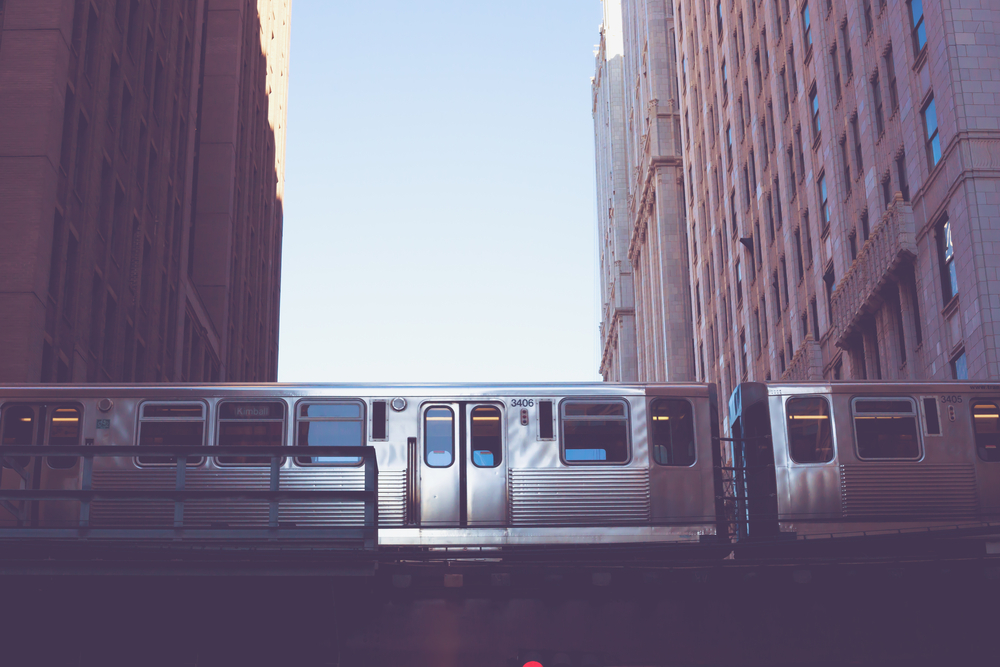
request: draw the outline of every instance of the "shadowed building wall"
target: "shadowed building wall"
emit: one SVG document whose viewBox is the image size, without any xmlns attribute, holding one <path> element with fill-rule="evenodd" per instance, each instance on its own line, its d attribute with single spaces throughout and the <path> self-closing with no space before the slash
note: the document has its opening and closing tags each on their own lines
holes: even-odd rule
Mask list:
<svg viewBox="0 0 1000 667">
<path fill-rule="evenodd" d="M 0 333 L 0 382 L 265 381 L 276 379 L 278 303 L 282 214 L 281 205 L 290 3 L 285 0 L 8 0 L 0 5 L 0 173 L 0 226 L 8 242 L 0 248 L 0 303 L 6 322 Z"/>
</svg>

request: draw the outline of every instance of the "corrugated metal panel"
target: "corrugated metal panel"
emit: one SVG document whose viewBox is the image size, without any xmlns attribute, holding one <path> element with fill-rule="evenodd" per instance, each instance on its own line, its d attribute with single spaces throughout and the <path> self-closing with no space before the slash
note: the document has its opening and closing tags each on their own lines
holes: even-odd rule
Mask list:
<svg viewBox="0 0 1000 667">
<path fill-rule="evenodd" d="M 359 501 L 311 502 L 282 501 L 279 507 L 279 522 L 301 526 L 359 525 L 364 524 L 364 503 Z M 174 506 L 172 501 L 101 501 L 92 503 L 91 518 L 94 526 L 125 525 L 168 526 L 173 524 Z M 231 501 L 227 502 L 191 501 L 185 505 L 185 525 L 267 525 L 269 513 L 268 502 L 255 501 Z M 280 488 L 291 490 L 364 490 L 363 468 L 329 469 L 314 469 L 281 470 Z M 175 470 L 158 469 L 94 471 L 93 488 L 100 489 L 162 490 L 175 488 Z M 266 490 L 269 486 L 269 470 L 188 470 L 186 489 L 253 489 Z M 379 516 L 381 526 L 403 526 L 406 472 L 392 470 L 379 473 Z"/>
<path fill-rule="evenodd" d="M 552 469 L 511 469 L 509 477 L 510 516 L 514 525 L 615 525 L 650 522 L 650 493 L 648 469 Z"/>
<path fill-rule="evenodd" d="M 973 465 L 960 464 L 891 463 L 880 462 L 876 463 L 841 465 L 841 484 L 842 506 L 845 517 L 858 516 L 968 517 L 976 514 L 977 506 L 975 469 Z"/>
</svg>

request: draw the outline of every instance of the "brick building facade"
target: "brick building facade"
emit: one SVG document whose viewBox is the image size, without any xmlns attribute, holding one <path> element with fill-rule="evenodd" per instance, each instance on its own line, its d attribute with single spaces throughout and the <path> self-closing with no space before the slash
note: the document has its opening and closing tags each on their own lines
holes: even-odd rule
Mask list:
<svg viewBox="0 0 1000 667">
<path fill-rule="evenodd" d="M 993 276 L 998 261 L 990 240 L 1000 232 L 1000 152 L 1000 53 L 993 30 L 975 31 L 981 21 L 1000 30 L 1000 8 L 985 2 L 922 3 L 918 0 L 808 0 L 676 2 L 682 37 L 680 44 L 682 98 L 692 236 L 689 246 L 699 378 L 719 383 L 726 396 L 740 380 L 935 379 L 1000 377 L 997 361 L 1000 283 Z"/>
<path fill-rule="evenodd" d="M 6 0 L 0 7 L 0 224 L 7 242 L 0 249 L 0 307 L 6 314 L 0 337 L 0 382 L 269 381 L 276 380 L 284 138 L 290 11 L 289 0 Z"/>
<path fill-rule="evenodd" d="M 718 383 L 724 397 L 742 380 L 1000 378 L 1000 283 L 998 279 L 1000 228 L 1000 10 L 989 0 L 954 0 L 944 3 L 915 0 L 673 0 L 683 151 L 688 264 L 697 379 Z"/>
<path fill-rule="evenodd" d="M 602 352 L 601 373 L 605 380 L 635 380 L 645 382 L 681 381 L 692 380 L 695 372 L 691 331 L 688 259 L 676 249 L 686 247 L 677 84 L 675 74 L 675 38 L 671 4 L 655 0 L 604 0 L 605 22 L 593 86 L 602 280 Z"/>
</svg>

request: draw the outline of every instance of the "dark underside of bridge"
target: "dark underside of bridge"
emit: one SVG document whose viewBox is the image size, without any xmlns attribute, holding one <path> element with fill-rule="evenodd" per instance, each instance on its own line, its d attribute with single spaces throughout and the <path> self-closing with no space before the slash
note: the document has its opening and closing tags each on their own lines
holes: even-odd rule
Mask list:
<svg viewBox="0 0 1000 667">
<path fill-rule="evenodd" d="M 563 651 L 568 663 L 612 666 L 915 665 L 995 664 L 997 631 L 1000 621 L 1000 561 L 975 550 L 966 553 L 793 555 L 747 553 L 743 558 L 686 560 L 545 558 L 442 560 L 438 556 L 407 559 L 384 553 L 366 566 L 322 576 L 235 576 L 113 575 L 115 566 L 87 574 L 9 574 L 0 576 L 0 663 L 13 667 L 23 665 L 211 667 L 227 665 L 350 666 L 519 666 L 529 650 L 550 658 Z"/>
</svg>

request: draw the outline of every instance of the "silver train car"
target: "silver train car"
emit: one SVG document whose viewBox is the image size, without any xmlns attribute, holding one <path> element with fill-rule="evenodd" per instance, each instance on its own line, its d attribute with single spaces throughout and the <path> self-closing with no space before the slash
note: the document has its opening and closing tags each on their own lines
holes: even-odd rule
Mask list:
<svg viewBox="0 0 1000 667">
<path fill-rule="evenodd" d="M 978 525 L 1000 521 L 1000 384 L 960 382 L 931 383 L 879 382 L 791 383 L 743 383 L 730 397 L 731 439 L 722 441 L 732 486 L 726 494 L 735 501 L 736 538 L 843 536 Z"/>
<path fill-rule="evenodd" d="M 186 463 L 185 482 L 188 489 L 267 489 L 271 463 L 253 455 L 254 446 L 327 445 L 373 447 L 377 454 L 379 544 L 386 546 L 498 546 L 632 542 L 700 542 L 719 533 L 720 464 L 715 386 L 700 384 L 640 385 L 576 384 L 528 385 L 266 385 L 0 386 L 0 436 L 4 445 L 37 445 L 40 455 L 16 460 L 27 478 L 5 462 L 0 475 L 1 488 L 81 489 L 81 464 L 77 458 L 42 455 L 46 446 L 86 445 L 203 446 L 205 454 Z M 175 488 L 176 460 L 161 453 L 156 456 L 94 458 L 92 489 L 161 490 Z M 287 457 L 280 464 L 281 489 L 363 489 L 364 471 L 360 457 Z M 173 526 L 174 502 L 161 500 L 99 500 L 88 509 L 91 527 Z M 255 501 L 186 501 L 185 526 L 267 526 L 268 505 Z M 308 526 L 353 525 L 365 519 L 360 502 L 281 503 L 281 525 Z M 35 526 L 70 526 L 79 523 L 79 504 L 61 501 L 35 501 L 30 521 Z M 246 456 L 213 456 L 212 446 L 245 447 Z M 10 506 L 0 509 L 0 527 L 16 520 Z"/>
</svg>

